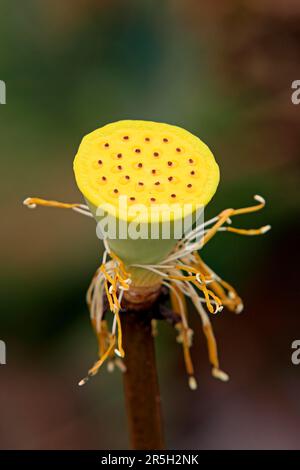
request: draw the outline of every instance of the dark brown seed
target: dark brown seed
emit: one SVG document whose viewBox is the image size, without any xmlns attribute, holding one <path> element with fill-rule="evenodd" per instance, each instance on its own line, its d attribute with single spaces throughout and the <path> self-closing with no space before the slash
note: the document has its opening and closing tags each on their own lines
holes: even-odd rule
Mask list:
<svg viewBox="0 0 300 470">
<path fill-rule="evenodd" d="M 160 185 L 160 182 L 158 181 L 154 183 L 156 184 L 154 185 Z"/>
<path fill-rule="evenodd" d="M 130 200 L 133 201 L 135 200 L 135 197 L 130 197 Z"/>
<path fill-rule="evenodd" d="M 122 166 L 120 165 L 119 165 L 116 167 L 120 170 L 122 170 Z"/>
<path fill-rule="evenodd" d="M 176 197 L 176 194 L 171 194 L 171 197 L 174 198 Z"/>
<path fill-rule="evenodd" d="M 156 174 L 156 170 L 154 169 L 150 172 L 152 172 L 152 174 Z"/>
<path fill-rule="evenodd" d="M 189 158 L 191 159 L 188 160 L 191 165 L 194 161 L 193 160 L 193 159 Z"/>
<path fill-rule="evenodd" d="M 138 163 L 137 167 L 138 165 L 138 168 L 142 168 L 143 164 L 142 166 L 142 163 Z"/>
<path fill-rule="evenodd" d="M 102 160 L 98 160 L 98 164 L 101 165 L 102 165 L 103 161 L 102 163 Z"/>
<path fill-rule="evenodd" d="M 138 182 L 138 185 L 143 186 L 145 184 L 142 182 Z"/>
<path fill-rule="evenodd" d="M 176 148 L 177 153 L 178 152 L 181 152 L 181 148 Z"/>
<path fill-rule="evenodd" d="M 107 178 L 104 176 L 102 176 L 102 180 L 105 181 L 106 181 Z"/>
<path fill-rule="evenodd" d="M 127 175 L 126 174 L 125 179 L 129 180 L 131 178 L 129 177 L 131 176 Z"/>
<path fill-rule="evenodd" d="M 169 179 L 167 180 L 172 181 L 173 179 L 173 177 L 171 176 L 167 178 Z"/>
<path fill-rule="evenodd" d="M 173 164 L 173 162 L 172 161 L 168 161 L 168 166 L 172 166 Z"/>
<path fill-rule="evenodd" d="M 117 156 L 117 158 L 120 158 L 118 159 L 122 158 L 122 153 L 118 153 Z"/>
<path fill-rule="evenodd" d="M 153 203 L 156 199 L 154 197 L 151 197 L 150 199 Z"/>
<path fill-rule="evenodd" d="M 125 140 L 128 140 L 129 138 L 129 136 L 125 135 L 127 136 L 123 136 L 124 141 Z"/>
<path fill-rule="evenodd" d="M 159 154 L 158 152 L 154 152 L 153 154 L 156 158 L 157 156 L 158 158 Z"/>
<path fill-rule="evenodd" d="M 163 142 L 168 142 L 168 139 L 167 138 L 163 138 Z"/>
<path fill-rule="evenodd" d="M 136 153 L 140 153 L 142 151 L 138 148 L 136 149 L 135 150 Z"/>
<path fill-rule="evenodd" d="M 147 137 L 146 136 L 145 141 L 149 142 L 151 140 L 149 139 L 151 138 Z"/>
<path fill-rule="evenodd" d="M 191 171 L 190 174 L 191 175 L 195 175 L 195 171 Z"/>
<path fill-rule="evenodd" d="M 114 189 L 114 193 L 118 193 L 118 189 Z"/>
<path fill-rule="evenodd" d="M 192 187 L 192 184 L 188 184 L 187 187 L 190 188 Z"/>
<path fill-rule="evenodd" d="M 109 147 L 109 143 L 105 143 L 104 147 L 105 145 L 105 147 Z"/>
</svg>

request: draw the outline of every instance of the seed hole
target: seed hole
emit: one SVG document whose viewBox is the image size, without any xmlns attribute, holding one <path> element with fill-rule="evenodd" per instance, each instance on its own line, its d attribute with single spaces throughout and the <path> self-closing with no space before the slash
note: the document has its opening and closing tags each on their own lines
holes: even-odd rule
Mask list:
<svg viewBox="0 0 300 470">
<path fill-rule="evenodd" d="M 172 181 L 173 179 L 173 177 L 171 176 L 167 178 L 169 179 L 167 180 Z"/>
<path fill-rule="evenodd" d="M 103 164 L 102 160 L 98 160 L 98 164 L 101 165 Z"/>
<path fill-rule="evenodd" d="M 157 181 L 156 180 L 155 185 L 160 185 L 160 183 L 161 182 Z"/>
<path fill-rule="evenodd" d="M 168 161 L 168 166 L 172 166 L 173 164 L 173 162 L 172 161 Z"/>
<path fill-rule="evenodd" d="M 109 143 L 105 143 L 104 146 L 104 147 L 108 148 L 106 147 L 109 147 Z"/>
<path fill-rule="evenodd" d="M 122 166 L 120 165 L 117 166 L 118 170 L 122 170 Z"/>
<path fill-rule="evenodd" d="M 133 201 L 135 200 L 135 197 L 130 197 L 130 200 Z"/>
<path fill-rule="evenodd" d="M 130 178 L 129 174 L 128 176 L 127 174 L 125 177 L 126 180 L 129 180 Z"/>
<path fill-rule="evenodd" d="M 145 141 L 148 142 L 150 141 L 150 138 L 149 137 L 145 137 Z"/>
<path fill-rule="evenodd" d="M 118 159 L 122 158 L 122 153 L 118 153 L 117 156 L 117 158 L 120 158 Z"/>
<path fill-rule="evenodd" d="M 168 141 L 168 139 L 167 138 L 163 138 L 163 142 L 167 143 Z"/>
<path fill-rule="evenodd" d="M 192 164 L 194 163 L 194 160 L 190 158 L 188 161 L 191 165 Z"/>
<path fill-rule="evenodd" d="M 151 202 L 155 202 L 157 200 L 153 197 L 151 197 L 150 200 Z"/>
<path fill-rule="evenodd" d="M 138 182 L 139 187 L 140 186 L 144 186 L 144 183 L 142 182 Z"/>
<path fill-rule="evenodd" d="M 159 156 L 159 152 L 154 152 L 153 155 L 154 157 L 158 157 Z"/>
<path fill-rule="evenodd" d="M 192 184 L 188 183 L 190 184 L 187 184 L 187 187 L 190 188 L 192 187 Z"/>
<path fill-rule="evenodd" d="M 176 194 L 172 193 L 174 194 L 171 194 L 172 199 L 173 198 L 176 198 Z"/>
<path fill-rule="evenodd" d="M 126 136 L 123 136 L 123 140 L 129 140 L 129 136 L 128 135 L 124 135 Z"/>
<path fill-rule="evenodd" d="M 135 151 L 136 153 L 140 153 L 142 151 L 138 148 L 136 148 Z"/>
<path fill-rule="evenodd" d="M 137 167 L 138 165 L 138 168 L 142 168 L 143 166 L 143 164 L 142 163 L 138 163 Z"/>
<path fill-rule="evenodd" d="M 102 181 L 106 181 L 108 179 L 104 176 L 102 176 Z"/>
<path fill-rule="evenodd" d="M 115 188 L 114 191 L 114 193 L 118 193 L 118 189 Z"/>
<path fill-rule="evenodd" d="M 177 147 L 176 150 L 176 152 L 180 153 L 181 152 L 181 148 Z"/>
<path fill-rule="evenodd" d="M 156 170 L 154 168 L 151 172 L 152 174 L 156 174 Z"/>
<path fill-rule="evenodd" d="M 190 174 L 190 175 L 194 176 L 192 175 L 195 175 L 195 171 L 191 171 Z"/>
</svg>

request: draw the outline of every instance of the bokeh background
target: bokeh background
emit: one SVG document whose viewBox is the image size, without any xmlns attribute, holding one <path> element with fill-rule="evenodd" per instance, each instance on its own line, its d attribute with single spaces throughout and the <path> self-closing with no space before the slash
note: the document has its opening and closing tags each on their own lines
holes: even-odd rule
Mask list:
<svg viewBox="0 0 300 470">
<path fill-rule="evenodd" d="M 176 344 L 174 331 L 163 323 L 159 327 L 157 353 L 167 445 L 176 449 L 261 449 L 270 448 L 295 449 L 300 447 L 300 368 L 291 364 L 291 342 L 300 338 L 300 321 L 298 304 L 299 226 L 297 211 L 299 200 L 300 107 L 291 103 L 291 82 L 300 78 L 300 3 L 296 0 L 229 0 L 225 2 L 189 0 L 29 0 L 25 2 L 2 0 L 0 19 L 0 78 L 7 83 L 7 104 L 0 107 L 2 217 L 0 338 L 7 343 L 7 365 L 0 367 L 0 449 L 115 449 L 128 447 L 121 374 L 104 370 L 84 388 L 76 385 L 96 358 L 96 346 L 85 303 L 85 291 L 100 259 L 101 248 L 93 221 L 70 212 L 50 209 L 27 210 L 21 203 L 26 196 L 36 196 L 74 202 L 81 201 L 72 173 L 72 161 L 82 136 L 107 122 L 127 118 L 163 121 L 182 126 L 200 136 L 214 151 L 222 176 L 219 189 L 206 214 L 212 215 L 227 207 L 248 205 L 256 193 L 263 195 L 269 203 L 264 212 L 237 220 L 236 225 L 251 227 L 271 223 L 274 229 L 263 238 L 245 238 L 230 234 L 220 234 L 205 249 L 204 258 L 223 277 L 236 286 L 245 303 L 245 312 L 239 316 L 223 311 L 213 322 L 219 345 L 222 366 L 232 377 L 227 385 L 211 379 L 204 340 L 196 313 L 191 310 L 192 326 L 195 331 L 193 354 L 199 387 L 196 393 L 188 390 L 180 346 Z"/>
</svg>

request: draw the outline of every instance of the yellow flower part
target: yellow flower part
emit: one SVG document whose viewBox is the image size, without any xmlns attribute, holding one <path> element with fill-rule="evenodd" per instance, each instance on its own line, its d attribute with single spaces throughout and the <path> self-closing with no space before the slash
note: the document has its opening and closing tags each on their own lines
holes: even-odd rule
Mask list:
<svg viewBox="0 0 300 470">
<path fill-rule="evenodd" d="M 265 207 L 265 200 L 259 195 L 254 196 L 255 204 L 238 209 L 228 208 L 209 220 L 199 220 L 178 237 L 174 229 L 178 222 L 206 205 L 214 195 L 219 181 L 219 169 L 210 150 L 201 140 L 185 130 L 172 125 L 136 120 L 124 120 L 104 126 L 84 137 L 74 161 L 74 170 L 77 183 L 88 204 L 64 203 L 54 200 L 46 200 L 35 197 L 26 198 L 24 204 L 32 209 L 38 206 L 54 207 L 68 209 L 96 219 L 98 225 L 109 214 L 109 219 L 129 227 L 125 235 L 136 234 L 131 229 L 136 218 L 134 208 L 140 206 L 147 210 L 139 213 L 139 226 L 149 229 L 150 237 L 120 236 L 109 231 L 103 234 L 104 251 L 101 263 L 94 276 L 87 293 L 87 301 L 93 326 L 97 335 L 99 347 L 99 358 L 79 385 L 85 384 L 89 378 L 95 375 L 107 359 L 109 371 L 117 366 L 124 371 L 122 360 L 125 354 L 122 344 L 122 330 L 121 317 L 129 310 L 141 305 L 141 314 L 150 297 L 153 321 L 162 317 L 174 325 L 178 334 L 177 339 L 182 345 L 189 386 L 194 391 L 197 387 L 190 351 L 193 333 L 189 326 L 186 298 L 192 302 L 200 318 L 207 343 L 208 354 L 213 376 L 225 382 L 230 377 L 220 368 L 217 345 L 210 320 L 210 314 L 218 314 L 224 307 L 238 314 L 243 311 L 243 302 L 234 288 L 211 269 L 203 260 L 199 253 L 214 236 L 221 232 L 250 236 L 265 234 L 271 227 L 267 225 L 254 229 L 232 227 L 232 219 L 238 216 L 259 211 Z M 175 204 L 183 209 L 178 211 L 152 212 L 153 206 L 170 208 Z M 163 289 L 169 293 L 173 313 L 164 308 Z M 152 236 L 154 226 L 164 229 L 171 222 L 167 238 L 160 229 L 157 237 Z M 108 308 L 112 312 L 113 318 L 110 332 L 105 315 Z M 123 195 L 128 205 L 124 211 L 120 205 L 120 199 Z"/>
<path fill-rule="evenodd" d="M 190 203 L 191 211 L 207 204 L 213 196 L 219 183 L 219 168 L 210 149 L 197 137 L 182 128 L 167 124 L 137 120 L 125 120 L 105 125 L 84 137 L 74 161 L 74 168 L 76 180 L 78 186 L 90 206 L 95 208 L 105 206 L 107 212 L 111 213 L 110 207 L 117 208 L 116 216 L 121 219 L 130 220 L 130 214 L 123 212 L 119 205 L 120 196 L 126 196 L 128 205 L 141 204 L 150 208 L 154 205 L 172 205 L 177 204 L 182 207 Z M 141 222 L 147 222 L 149 213 L 147 211 Z"/>
</svg>

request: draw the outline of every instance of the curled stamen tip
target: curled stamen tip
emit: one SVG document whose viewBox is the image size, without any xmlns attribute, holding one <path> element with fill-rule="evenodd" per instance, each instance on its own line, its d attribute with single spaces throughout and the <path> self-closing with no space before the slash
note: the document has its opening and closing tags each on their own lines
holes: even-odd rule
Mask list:
<svg viewBox="0 0 300 470">
<path fill-rule="evenodd" d="M 117 356 L 121 358 L 124 357 L 124 353 L 120 352 L 116 347 L 114 350 L 114 351 Z"/>
<path fill-rule="evenodd" d="M 229 375 L 227 374 L 223 371 L 219 369 L 214 367 L 212 370 L 212 373 L 213 377 L 217 378 L 222 381 L 225 382 L 229 381 Z"/>
<path fill-rule="evenodd" d="M 88 382 L 89 378 L 90 377 L 85 377 L 85 378 L 81 380 L 78 382 L 78 386 L 80 386 L 80 387 L 84 385 Z"/>
<path fill-rule="evenodd" d="M 31 203 L 32 198 L 29 197 L 27 198 L 23 201 L 23 205 L 27 206 L 28 208 L 33 209 L 37 207 L 37 205 L 33 203 Z"/>
<path fill-rule="evenodd" d="M 189 328 L 187 330 L 187 334 L 188 340 L 192 340 L 194 333 L 193 329 Z"/>
<path fill-rule="evenodd" d="M 258 195 L 254 195 L 254 199 L 262 204 L 265 204 L 266 203 L 264 198 L 262 196 Z"/>
<path fill-rule="evenodd" d="M 194 376 L 190 376 L 188 381 L 189 387 L 190 389 L 194 391 L 195 390 L 198 388 L 197 382 Z"/>
<path fill-rule="evenodd" d="M 271 230 L 271 225 L 267 225 L 261 228 L 261 233 L 264 234 L 270 230 Z"/>
<path fill-rule="evenodd" d="M 196 280 L 201 284 L 202 284 L 202 280 L 199 273 L 197 273 L 196 276 Z"/>
<path fill-rule="evenodd" d="M 109 293 L 112 294 L 114 289 L 112 284 L 109 288 Z"/>
<path fill-rule="evenodd" d="M 235 313 L 239 314 L 240 313 L 243 311 L 244 307 L 243 303 L 239 303 L 236 308 L 235 311 Z"/>
<path fill-rule="evenodd" d="M 224 306 L 223 305 L 219 305 L 221 306 L 217 306 L 219 307 L 217 308 L 215 313 L 221 312 L 223 310 Z"/>
</svg>

